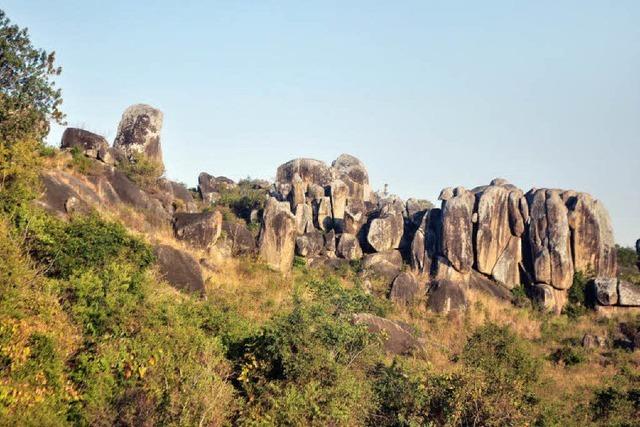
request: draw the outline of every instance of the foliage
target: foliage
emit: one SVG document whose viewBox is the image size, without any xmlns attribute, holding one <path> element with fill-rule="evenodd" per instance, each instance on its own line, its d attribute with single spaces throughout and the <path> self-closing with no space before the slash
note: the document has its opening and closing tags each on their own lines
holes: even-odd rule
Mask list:
<svg viewBox="0 0 640 427">
<path fill-rule="evenodd" d="M 629 281 L 633 283 L 640 284 L 640 269 L 639 271 L 640 260 L 634 248 L 616 246 L 617 253 L 618 269 L 620 279 Z"/>
<path fill-rule="evenodd" d="M 379 342 L 362 326 L 352 324 L 350 318 L 353 312 L 371 307 L 357 290 L 352 291 L 341 288 L 337 281 L 328 280 L 329 284 L 312 283 L 308 286 L 312 292 L 310 301 L 297 296 L 292 311 L 279 316 L 253 336 L 240 343 L 232 355 L 236 361 L 237 382 L 248 403 L 248 407 L 240 418 L 242 422 L 250 423 L 257 420 L 278 425 L 294 425 L 361 424 L 372 406 L 371 390 L 365 376 L 366 367 L 371 365 Z"/>
<path fill-rule="evenodd" d="M 575 319 L 586 314 L 590 304 L 588 290 L 588 280 L 586 276 L 583 272 L 577 271 L 574 275 L 572 286 L 568 289 L 568 304 L 564 307 L 563 312 L 573 319 Z"/>
<path fill-rule="evenodd" d="M 142 270 L 155 260 L 152 251 L 144 242 L 128 234 L 121 224 L 102 220 L 97 214 L 75 217 L 68 223 L 41 212 L 24 210 L 16 218 L 16 224 L 27 236 L 26 242 L 31 255 L 39 263 L 46 266 L 46 274 L 51 277 L 68 279 L 75 273 L 93 269 L 98 271 L 106 267 L 111 260 L 122 260 Z"/>
<path fill-rule="evenodd" d="M 129 157 L 125 156 L 118 164 L 118 168 L 134 182 L 143 188 L 154 187 L 158 179 L 164 174 L 164 168 L 162 164 L 158 162 L 148 158 L 141 153 L 133 152 Z"/>
<path fill-rule="evenodd" d="M 556 363 L 561 363 L 565 366 L 569 367 L 583 363 L 586 361 L 586 355 L 584 351 L 581 347 L 577 347 L 575 343 L 570 342 L 556 349 L 550 356 L 550 360 Z"/>
<path fill-rule="evenodd" d="M 61 69 L 55 66 L 55 52 L 49 53 L 32 45 L 26 28 L 22 29 L 11 23 L 4 11 L 0 10 L 0 141 L 9 146 L 15 142 L 26 139 L 33 139 L 40 142 L 48 132 L 48 121 L 53 120 L 61 123 L 64 117 L 60 109 L 62 101 L 60 90 L 55 88 L 52 78 L 60 74 Z"/>
<path fill-rule="evenodd" d="M 33 139 L 24 139 L 15 141 L 10 144 L 5 140 L 0 139 L 0 211 L 9 212 L 15 209 L 19 206 L 24 206 L 37 196 L 39 188 L 39 171 L 41 164 L 41 160 L 38 152 L 41 145 Z"/>
<path fill-rule="evenodd" d="M 640 418 L 640 374 L 629 367 L 623 367 L 620 373 L 613 378 L 608 384 L 596 390 L 590 405 L 593 414 L 592 419 L 596 423 L 603 425 L 630 426 L 635 425 Z"/>
<path fill-rule="evenodd" d="M 219 199 L 215 202 L 215 206 L 220 207 L 229 207 L 237 217 L 243 218 L 246 222 L 250 220 L 252 210 L 263 210 L 267 192 L 263 189 L 257 188 L 251 179 L 241 180 L 236 186 L 231 186 L 220 188 L 219 194 Z"/>
</svg>

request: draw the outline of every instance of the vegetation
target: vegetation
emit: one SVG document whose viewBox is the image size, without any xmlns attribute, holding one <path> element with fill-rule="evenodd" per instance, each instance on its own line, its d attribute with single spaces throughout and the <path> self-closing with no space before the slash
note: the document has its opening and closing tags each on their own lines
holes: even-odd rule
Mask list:
<svg viewBox="0 0 640 427">
<path fill-rule="evenodd" d="M 424 304 L 404 307 L 390 305 L 384 288 L 365 292 L 356 275 L 357 263 L 336 272 L 309 268 L 299 261 L 290 276 L 281 276 L 250 257 L 219 262 L 207 282 L 207 299 L 181 292 L 164 283 L 156 274 L 154 252 L 143 236 L 135 234 L 103 212 L 74 216 L 67 222 L 37 209 L 32 202 L 36 196 L 39 168 L 56 153 L 41 146 L 41 120 L 58 118 L 59 93 L 49 85 L 46 62 L 37 62 L 44 54 L 31 48 L 25 31 L 10 26 L 2 13 L 0 23 L 3 47 L 17 42 L 22 47 L 11 50 L 13 67 L 36 67 L 37 87 L 49 101 L 32 100 L 38 119 L 5 126 L 0 144 L 0 425 L 58 426 L 63 425 L 367 425 L 390 426 L 444 425 L 638 425 L 640 414 L 640 353 L 618 337 L 620 320 L 597 319 L 586 307 L 585 278 L 576 273 L 565 316 L 550 316 L 523 303 L 515 306 L 469 292 L 470 306 L 463 317 L 443 317 L 425 311 Z M 385 354 L 382 344 L 385 338 L 352 321 L 354 314 L 364 312 L 408 323 L 425 346 L 409 356 Z M 261 207 L 265 191 L 243 181 L 218 202 L 239 215 Z M 581 341 L 585 333 L 607 336 L 613 344 L 607 348 L 582 348 Z M 136 161 L 126 166 L 132 177 L 149 180 L 159 172 Z M 7 118 L 18 101 L 2 100 L 2 113 Z M 638 319 L 626 322 L 628 330 L 639 329 Z M 625 251 L 620 265 L 636 262 Z M 524 302 L 524 290 L 520 288 L 513 293 Z M 168 244 L 177 244 L 171 238 L 159 235 Z"/>
<path fill-rule="evenodd" d="M 267 192 L 255 185 L 255 182 L 249 178 L 239 181 L 237 185 L 223 188 L 220 189 L 220 197 L 215 203 L 216 207 L 228 208 L 232 214 L 247 221 L 250 221 L 251 212 L 255 210 L 260 211 L 264 208 Z"/>
<path fill-rule="evenodd" d="M 134 152 L 131 156 L 123 158 L 118 164 L 118 168 L 122 170 L 131 180 L 143 188 L 154 188 L 157 181 L 164 173 L 164 168 L 162 164 L 149 159 L 140 153 Z"/>
</svg>

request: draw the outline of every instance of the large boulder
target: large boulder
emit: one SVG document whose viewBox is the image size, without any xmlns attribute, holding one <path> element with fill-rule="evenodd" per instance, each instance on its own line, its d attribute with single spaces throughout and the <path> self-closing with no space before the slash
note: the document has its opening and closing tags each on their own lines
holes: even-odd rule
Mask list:
<svg viewBox="0 0 640 427">
<path fill-rule="evenodd" d="M 423 213 L 419 226 L 414 235 L 411 245 L 410 260 L 412 268 L 417 271 L 427 273 L 431 273 L 439 248 L 439 241 L 441 233 L 441 209 L 434 208 Z"/>
<path fill-rule="evenodd" d="M 328 185 L 332 179 L 330 171 L 326 163 L 319 160 L 303 158 L 298 158 L 285 163 L 278 167 L 276 175 L 276 183 L 281 184 L 292 184 L 296 174 L 300 177 L 301 181 L 308 184 L 313 183 L 323 187 Z"/>
<path fill-rule="evenodd" d="M 458 283 L 446 280 L 440 280 L 432 284 L 429 290 L 428 295 L 427 307 L 433 312 L 441 314 L 447 314 L 451 312 L 466 310 L 467 305 L 467 301 L 463 286 Z"/>
<path fill-rule="evenodd" d="M 295 216 L 291 213 L 288 202 L 280 202 L 273 198 L 269 198 L 265 206 L 263 217 L 263 221 L 259 239 L 259 254 L 261 259 L 274 269 L 278 271 L 285 272 L 290 270 L 293 262 L 295 247 L 296 227 Z"/>
<path fill-rule="evenodd" d="M 378 218 L 373 219 L 370 223 L 367 235 L 367 241 L 375 251 L 380 252 L 398 248 L 402 239 L 404 231 L 404 220 L 402 212 L 394 208 L 394 205 L 385 205 L 382 209 Z"/>
<path fill-rule="evenodd" d="M 331 170 L 334 177 L 339 179 L 345 183 L 349 190 L 347 195 L 351 198 L 358 199 L 364 201 L 369 201 L 371 192 L 369 182 L 368 173 L 363 163 L 355 157 L 347 154 L 342 154 L 332 163 Z"/>
<path fill-rule="evenodd" d="M 114 147 L 120 149 L 131 159 L 135 153 L 141 154 L 147 159 L 164 167 L 160 142 L 160 137 L 163 120 L 163 113 L 159 110 L 148 105 L 142 104 L 136 104 L 127 108 L 124 112 L 122 116 L 114 143 Z"/>
<path fill-rule="evenodd" d="M 367 223 L 367 215 L 365 203 L 358 199 L 349 199 L 344 212 L 343 231 L 357 236 L 362 228 Z"/>
<path fill-rule="evenodd" d="M 339 231 L 343 229 L 343 221 L 349 193 L 349 189 L 343 181 L 339 179 L 336 179 L 331 182 L 329 186 L 330 190 L 332 213 L 334 224 L 338 224 Z"/>
<path fill-rule="evenodd" d="M 186 252 L 179 250 L 167 245 L 158 245 L 154 251 L 156 256 L 158 268 L 161 275 L 173 286 L 179 289 L 194 292 L 204 292 L 204 282 L 200 265 L 196 259 Z"/>
<path fill-rule="evenodd" d="M 68 128 L 63 132 L 60 148 L 63 149 L 68 149 L 76 147 L 80 149 L 87 157 L 98 158 L 99 152 L 105 152 L 109 147 L 107 140 L 103 137 L 83 129 L 73 128 Z"/>
<path fill-rule="evenodd" d="M 453 197 L 448 198 L 442 202 L 441 222 L 442 222 L 442 233 L 440 241 L 440 252 L 458 272 L 466 273 L 470 271 L 474 262 L 473 242 L 473 224 L 472 222 L 475 198 L 473 194 L 462 187 L 457 187 L 453 192 Z"/>
<path fill-rule="evenodd" d="M 524 230 L 524 222 L 519 207 L 519 203 L 524 194 L 519 190 L 513 190 L 503 184 L 488 186 L 476 194 L 477 202 L 477 230 L 475 238 L 476 264 L 478 271 L 491 276 L 511 287 L 519 284 L 519 264 L 521 260 L 521 244 L 519 236 Z"/>
<path fill-rule="evenodd" d="M 631 307 L 640 306 L 640 286 L 626 281 L 622 279 L 618 284 L 618 294 L 619 298 L 618 303 L 622 306 L 629 306 Z"/>
<path fill-rule="evenodd" d="M 229 221 L 222 221 L 222 235 L 218 242 L 219 245 L 222 240 L 229 247 L 231 254 L 236 255 L 251 254 L 256 252 L 256 240 L 254 236 L 244 223 L 233 222 Z"/>
<path fill-rule="evenodd" d="M 295 215 L 296 227 L 297 233 L 301 235 L 307 233 L 313 232 L 315 228 L 313 224 L 313 210 L 311 206 L 307 204 L 299 203 L 295 208 Z"/>
<path fill-rule="evenodd" d="M 337 255 L 342 258 L 350 260 L 356 260 L 362 258 L 363 254 L 362 250 L 359 244 L 358 240 L 354 235 L 347 233 L 342 233 L 339 238 L 336 251 Z"/>
<path fill-rule="evenodd" d="M 419 226 L 423 218 L 424 213 L 429 210 L 434 208 L 434 206 L 430 201 L 421 199 L 409 198 L 405 204 L 406 216 L 415 226 Z"/>
<path fill-rule="evenodd" d="M 317 228 L 323 231 L 328 231 L 333 227 L 332 210 L 331 205 L 331 201 L 330 197 L 326 196 L 313 202 L 313 211 L 314 221 Z"/>
<path fill-rule="evenodd" d="M 569 226 L 571 231 L 574 266 L 576 271 L 587 272 L 591 273 L 598 277 L 616 277 L 617 269 L 616 251 L 612 225 L 608 213 L 602 203 L 585 193 L 579 193 L 568 198 L 567 203 L 569 211 Z"/>
<path fill-rule="evenodd" d="M 400 272 L 402 268 L 402 258 L 401 253 L 397 250 L 389 250 L 389 251 L 367 254 L 362 258 L 361 267 L 365 274 L 371 274 L 375 276 L 383 278 L 390 284 L 393 280 Z"/>
<path fill-rule="evenodd" d="M 222 223 L 223 221 L 222 214 L 216 210 L 211 212 L 195 213 L 176 213 L 174 216 L 174 222 L 173 227 L 176 238 L 187 242 L 195 247 L 206 249 L 215 245 L 222 232 Z"/>
<path fill-rule="evenodd" d="M 615 278 L 597 278 L 592 281 L 593 291 L 595 295 L 596 300 L 598 304 L 607 306 L 617 304 L 618 300 L 618 280 Z"/>
<path fill-rule="evenodd" d="M 402 272 L 393 281 L 389 298 L 393 301 L 404 305 L 413 303 L 417 299 L 419 298 L 424 291 L 423 288 L 417 280 L 414 275 L 408 272 Z"/>
<path fill-rule="evenodd" d="M 543 283 L 538 283 L 532 286 L 532 293 L 533 299 L 539 306 L 545 310 L 559 315 L 567 302 L 567 291 L 557 289 L 550 285 Z"/>
<path fill-rule="evenodd" d="M 568 211 L 560 195 L 560 191 L 556 190 L 539 189 L 530 191 L 527 196 L 530 211 L 529 236 L 530 253 L 535 282 L 548 284 L 557 289 L 566 290 L 572 285 L 574 271 L 570 241 L 570 232 L 568 216 Z"/>
<path fill-rule="evenodd" d="M 410 326 L 403 323 L 394 321 L 367 313 L 359 313 L 353 315 L 353 323 L 365 325 L 370 333 L 379 334 L 384 341 L 383 346 L 388 353 L 395 354 L 408 354 L 420 348 L 420 342 L 413 334 Z"/>
<path fill-rule="evenodd" d="M 201 172 L 198 177 L 198 190 L 202 198 L 205 203 L 211 203 L 217 201 L 221 192 L 233 188 L 237 185 L 234 181 L 226 177 L 222 176 L 217 177 L 204 172 Z"/>
<path fill-rule="evenodd" d="M 321 253 L 324 248 L 324 238 L 322 233 L 317 231 L 313 231 L 297 237 L 296 240 L 296 252 L 299 256 L 308 257 L 312 257 L 317 255 Z"/>
</svg>

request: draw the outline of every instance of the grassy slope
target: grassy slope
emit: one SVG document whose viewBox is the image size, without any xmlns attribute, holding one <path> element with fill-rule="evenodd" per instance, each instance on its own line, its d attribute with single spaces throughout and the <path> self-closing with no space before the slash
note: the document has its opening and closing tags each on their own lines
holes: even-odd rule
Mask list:
<svg viewBox="0 0 640 427">
<path fill-rule="evenodd" d="M 211 259 L 216 271 L 207 271 L 207 297 L 204 301 L 181 293 L 158 280 L 152 268 L 140 275 L 123 265 L 117 254 L 104 258 L 106 277 L 89 265 L 80 265 L 71 275 L 51 277 L 44 266 L 24 253 L 28 247 L 8 220 L 0 221 L 0 368 L 0 424 L 58 425 L 63 423 L 101 425 L 151 423 L 173 425 L 219 425 L 229 423 L 351 424 L 407 424 L 411 422 L 464 423 L 475 417 L 494 419 L 503 412 L 531 412 L 531 418 L 514 418 L 517 423 L 535 419 L 544 424 L 578 425 L 632 421 L 640 406 L 633 406 L 633 390 L 639 387 L 640 354 L 614 347 L 584 350 L 579 343 L 585 333 L 613 336 L 619 320 L 598 319 L 591 313 L 576 319 L 549 316 L 530 307 L 518 308 L 479 294 L 472 294 L 470 307 L 464 316 L 441 317 L 427 312 L 420 301 L 409 307 L 390 306 L 382 289 L 369 298 L 361 291 L 356 273 L 349 269 L 336 273 L 297 267 L 285 278 L 251 259 Z M 481 359 L 464 359 L 471 336 L 485 324 L 506 326 L 540 367 L 540 378 L 525 384 L 514 373 L 520 368 L 508 365 L 498 380 L 476 366 Z M 425 349 L 411 356 L 393 358 L 380 352 L 379 343 L 348 322 L 351 312 L 372 311 L 411 324 L 425 340 Z M 100 213 L 104 218 L 124 223 L 134 236 L 191 250 L 173 239 L 168 227 L 147 235 L 139 214 L 126 209 Z M 530 386 L 536 402 L 513 408 L 519 389 L 526 396 Z M 96 333 L 93 316 L 104 316 L 104 327 Z M 69 160 L 57 156 L 48 167 L 63 167 Z M 613 410 L 598 418 L 593 415 L 604 405 Z M 401 395 L 400 410 L 389 403 Z M 192 251 L 198 259 L 213 255 Z M 397 363 L 402 376 L 392 376 Z M 500 393 L 501 380 L 509 387 Z M 496 349 L 483 356 L 491 360 Z M 615 392 L 605 393 L 610 383 Z"/>
</svg>

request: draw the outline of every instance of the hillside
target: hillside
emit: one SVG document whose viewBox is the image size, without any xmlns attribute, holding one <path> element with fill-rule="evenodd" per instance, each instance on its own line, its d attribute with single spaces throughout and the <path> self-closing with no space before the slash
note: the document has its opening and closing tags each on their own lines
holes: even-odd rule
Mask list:
<svg viewBox="0 0 640 427">
<path fill-rule="evenodd" d="M 165 178 L 162 139 L 163 112 L 151 106 L 137 103 L 124 111 L 113 143 L 85 129 L 67 128 L 58 148 L 42 144 L 51 121 L 61 121 L 60 96 L 48 78 L 57 73 L 53 57 L 32 47 L 25 32 L 11 25 L 1 12 L 3 85 L 0 98 L 0 407 L 0 426 L 211 426 L 232 425 L 357 426 L 640 425 L 640 249 L 617 247 L 606 207 L 587 192 L 538 188 L 525 191 L 500 178 L 472 189 L 445 187 L 437 203 L 372 191 L 366 166 L 353 155 L 340 154 L 331 165 L 307 157 L 286 161 L 277 169 L 275 182 L 249 178 L 240 182 L 198 170 L 198 187 L 190 188 Z"/>
<path fill-rule="evenodd" d="M 468 196 L 463 189 L 443 190 L 441 211 L 428 202 L 409 201 L 389 215 L 396 198 L 379 194 L 373 221 L 352 212 L 358 203 L 348 195 L 341 224 L 337 217 L 337 195 L 331 184 L 328 198 L 313 181 L 300 191 L 301 173 L 319 180 L 330 169 L 312 160 L 298 160 L 282 165 L 275 185 L 256 180 L 237 183 L 201 173 L 197 190 L 158 177 L 161 158 L 121 152 L 96 135 L 70 128 L 63 139 L 63 149 L 41 152 L 41 190 L 34 203 L 16 205 L 3 220 L 2 377 L 2 407 L 4 424 L 94 425 L 353 424 L 405 425 L 430 423 L 451 425 L 558 424 L 634 424 L 638 414 L 638 320 L 633 307 L 602 306 L 604 296 L 589 300 L 588 271 L 571 273 L 563 307 L 556 306 L 558 290 L 551 285 L 551 302 L 531 284 L 522 285 L 518 274 L 509 285 L 477 270 L 477 257 L 466 274 L 448 266 L 445 277 L 433 264 L 430 230 L 437 214 L 446 221 L 449 201 Z M 318 191 L 329 209 L 312 209 L 289 201 Z M 340 156 L 359 169 L 360 184 L 347 187 L 350 195 L 367 188 L 365 167 L 351 157 Z M 512 188 L 497 182 L 476 192 L 475 217 L 485 195 Z M 638 280 L 631 265 L 637 259 L 623 251 L 624 280 Z M 389 218 L 378 235 L 370 231 Z M 456 240 L 464 238 L 456 218 Z M 478 227 L 469 228 L 478 246 Z M 604 262 L 600 276 L 611 268 Z"/>
</svg>

